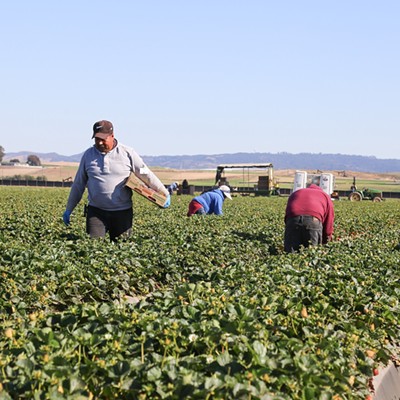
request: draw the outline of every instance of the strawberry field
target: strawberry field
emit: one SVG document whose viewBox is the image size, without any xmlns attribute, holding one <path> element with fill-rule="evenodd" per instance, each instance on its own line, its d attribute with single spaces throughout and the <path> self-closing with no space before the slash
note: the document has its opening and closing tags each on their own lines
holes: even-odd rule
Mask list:
<svg viewBox="0 0 400 400">
<path fill-rule="evenodd" d="M 399 241 L 400 203 L 395 200 L 380 203 L 335 201 L 335 240 L 328 245 L 304 250 L 297 254 L 283 254 L 285 198 L 239 197 L 224 204 L 224 216 L 185 217 L 190 196 L 173 196 L 170 209 L 160 209 L 134 193 L 134 229 L 132 238 L 116 243 L 86 238 L 82 204 L 75 210 L 68 228 L 63 225 L 62 217 L 69 189 L 0 188 L 0 399 L 302 399 L 365 399 L 369 392 L 368 384 L 375 368 L 386 364 L 398 351 L 400 339 L 400 251 L 395 249 Z"/>
</svg>

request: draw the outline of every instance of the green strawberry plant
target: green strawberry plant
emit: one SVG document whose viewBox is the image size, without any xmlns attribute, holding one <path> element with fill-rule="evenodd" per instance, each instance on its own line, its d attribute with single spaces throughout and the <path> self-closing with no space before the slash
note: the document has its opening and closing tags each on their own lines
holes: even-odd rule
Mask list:
<svg viewBox="0 0 400 400">
<path fill-rule="evenodd" d="M 73 213 L 71 227 L 64 227 L 61 216 L 68 194 L 66 189 L 0 187 L 0 318 L 2 333 L 0 337 L 0 399 L 26 398 L 39 399 L 266 399 L 363 399 L 370 393 L 368 383 L 376 367 L 387 364 L 399 351 L 399 280 L 400 252 L 394 248 L 398 242 L 399 202 L 393 199 L 376 205 L 367 201 L 357 204 L 344 201 L 335 202 L 335 239 L 327 245 L 302 250 L 296 254 L 284 254 L 283 249 L 285 198 L 239 197 L 224 204 L 224 216 L 185 217 L 191 196 L 173 196 L 171 208 L 162 210 L 134 194 L 134 225 L 132 238 L 112 243 L 108 239 L 90 240 L 86 235 L 82 206 Z"/>
</svg>

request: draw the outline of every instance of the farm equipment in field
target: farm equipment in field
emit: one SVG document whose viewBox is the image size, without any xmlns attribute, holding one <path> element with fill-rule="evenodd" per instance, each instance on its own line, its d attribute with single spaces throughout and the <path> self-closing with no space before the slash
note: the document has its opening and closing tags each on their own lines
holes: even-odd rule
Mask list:
<svg viewBox="0 0 400 400">
<path fill-rule="evenodd" d="M 371 200 L 374 202 L 381 202 L 382 200 L 382 191 L 378 190 L 379 189 L 364 188 L 361 190 L 357 189 L 356 183 L 356 179 L 357 178 L 353 177 L 353 183 L 351 187 L 352 192 L 348 195 L 349 200 L 352 201 Z"/>
<path fill-rule="evenodd" d="M 273 177 L 273 164 L 269 163 L 261 164 L 258 163 L 254 164 L 248 164 L 226 164 L 217 166 L 215 181 L 216 186 L 225 185 L 231 186 L 226 175 L 225 174 L 226 170 L 237 169 L 242 170 L 242 176 L 238 186 L 232 189 L 241 194 L 248 194 L 253 193 L 257 196 L 263 196 L 280 195 L 279 182 Z M 252 181 L 260 173 L 264 174 L 258 177 L 258 181 Z"/>
</svg>

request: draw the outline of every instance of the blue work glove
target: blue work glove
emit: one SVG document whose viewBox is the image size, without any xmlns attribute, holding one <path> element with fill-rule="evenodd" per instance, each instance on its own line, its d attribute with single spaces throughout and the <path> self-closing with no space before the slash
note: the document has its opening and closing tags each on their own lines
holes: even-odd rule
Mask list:
<svg viewBox="0 0 400 400">
<path fill-rule="evenodd" d="M 169 194 L 168 196 L 165 203 L 164 202 L 163 208 L 168 208 L 170 206 L 171 202 L 171 197 Z"/>
<path fill-rule="evenodd" d="M 69 224 L 70 226 L 70 217 L 72 212 L 67 210 L 63 213 L 63 220 L 64 224 L 68 226 Z"/>
</svg>

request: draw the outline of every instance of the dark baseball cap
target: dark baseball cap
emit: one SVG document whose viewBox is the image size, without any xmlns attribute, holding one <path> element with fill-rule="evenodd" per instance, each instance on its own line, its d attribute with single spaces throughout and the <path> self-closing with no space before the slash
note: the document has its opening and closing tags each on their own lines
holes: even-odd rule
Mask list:
<svg viewBox="0 0 400 400">
<path fill-rule="evenodd" d="M 113 125 L 110 121 L 104 120 L 102 120 L 97 122 L 93 125 L 93 133 L 92 138 L 96 137 L 102 139 L 106 139 L 108 136 L 114 134 Z"/>
</svg>

